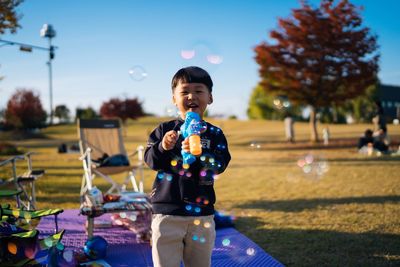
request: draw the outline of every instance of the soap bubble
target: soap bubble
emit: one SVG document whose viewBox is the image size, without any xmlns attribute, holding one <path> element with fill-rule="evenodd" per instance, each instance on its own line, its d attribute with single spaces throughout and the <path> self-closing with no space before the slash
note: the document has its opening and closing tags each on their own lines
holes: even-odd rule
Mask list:
<svg viewBox="0 0 400 267">
<path fill-rule="evenodd" d="M 141 81 L 145 79 L 148 75 L 144 67 L 140 66 L 141 65 L 137 65 L 130 68 L 128 72 L 131 78 L 136 81 Z"/>
<path fill-rule="evenodd" d="M 325 160 L 322 156 L 309 153 L 305 155 L 304 155 L 299 159 L 297 161 L 297 165 L 302 172 L 305 177 L 313 180 L 317 180 L 321 179 L 323 175 L 329 171 L 329 166 L 327 160 Z"/>
<path fill-rule="evenodd" d="M 180 55 L 184 62 L 184 66 L 198 66 L 205 69 L 209 72 L 214 71 L 223 61 L 223 57 L 216 45 L 208 41 L 203 40 L 199 40 L 191 43 L 187 45 L 180 51 Z"/>
</svg>

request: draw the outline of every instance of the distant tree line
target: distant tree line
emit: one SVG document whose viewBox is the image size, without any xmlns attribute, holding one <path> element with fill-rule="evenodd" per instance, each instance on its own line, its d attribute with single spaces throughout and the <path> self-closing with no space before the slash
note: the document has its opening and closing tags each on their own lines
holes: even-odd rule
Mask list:
<svg viewBox="0 0 400 267">
<path fill-rule="evenodd" d="M 0 111 L 0 128 L 7 130 L 29 130 L 46 127 L 46 124 L 48 116 L 42 105 L 39 95 L 32 90 L 26 89 L 18 89 L 10 98 L 5 109 Z M 59 123 L 69 123 L 73 120 L 82 119 L 111 118 L 119 118 L 125 123 L 129 118 L 134 120 L 145 115 L 141 102 L 136 98 L 127 98 L 123 99 L 115 98 L 111 98 L 111 99 L 102 103 L 99 111 L 97 111 L 91 107 L 82 108 L 80 107 L 76 108 L 74 118 L 71 117 L 71 112 L 66 105 L 58 105 L 55 107 L 54 114 L 59 121 Z"/>
</svg>

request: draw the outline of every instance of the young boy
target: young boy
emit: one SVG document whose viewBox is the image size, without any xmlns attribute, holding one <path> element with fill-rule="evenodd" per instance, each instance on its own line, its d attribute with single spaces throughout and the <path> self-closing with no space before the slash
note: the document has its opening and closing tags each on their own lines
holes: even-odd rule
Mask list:
<svg viewBox="0 0 400 267">
<path fill-rule="evenodd" d="M 220 129 L 204 121 L 201 135 L 202 153 L 191 165 L 182 163 L 181 149 L 190 154 L 188 138 L 184 138 L 179 133 L 180 127 L 184 122 L 187 111 L 196 112 L 202 118 L 207 106 L 213 102 L 212 91 L 213 82 L 206 71 L 198 67 L 188 67 L 178 70 L 172 80 L 172 98 L 180 113 L 180 118 L 166 122 L 160 124 L 150 135 L 145 153 L 145 161 L 150 168 L 157 171 L 152 191 L 150 195 L 153 208 L 152 233 L 152 255 L 154 266 L 159 267 L 179 267 L 182 260 L 185 267 L 201 266 L 208 267 L 211 263 L 211 255 L 215 240 L 214 205 L 215 201 L 214 182 L 214 176 L 224 171 L 231 158 L 225 136 Z"/>
</svg>

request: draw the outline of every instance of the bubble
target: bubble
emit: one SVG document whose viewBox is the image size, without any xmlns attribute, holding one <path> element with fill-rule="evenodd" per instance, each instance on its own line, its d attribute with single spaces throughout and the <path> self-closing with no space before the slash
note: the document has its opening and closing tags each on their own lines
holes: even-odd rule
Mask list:
<svg viewBox="0 0 400 267">
<path fill-rule="evenodd" d="M 157 176 L 157 178 L 161 180 L 162 179 L 164 178 L 164 173 L 158 173 Z"/>
<path fill-rule="evenodd" d="M 199 207 L 195 207 L 194 211 L 197 213 L 200 213 L 201 212 L 201 208 Z"/>
<path fill-rule="evenodd" d="M 145 79 L 148 75 L 146 71 L 143 66 L 137 65 L 130 68 L 128 72 L 131 78 L 136 81 L 141 81 Z"/>
<path fill-rule="evenodd" d="M 192 240 L 197 241 L 199 238 L 197 235 L 193 235 Z"/>
<path fill-rule="evenodd" d="M 291 104 L 287 97 L 282 95 L 277 95 L 273 100 L 273 104 L 274 108 L 278 110 L 283 111 L 290 108 L 291 106 Z"/>
<path fill-rule="evenodd" d="M 171 166 L 175 167 L 175 165 L 176 167 L 178 163 L 177 160 L 171 160 Z"/>
<path fill-rule="evenodd" d="M 168 105 L 165 109 L 165 114 L 167 117 L 171 117 L 175 118 L 179 116 L 179 112 L 178 108 L 174 105 Z"/>
<path fill-rule="evenodd" d="M 191 211 L 192 210 L 192 206 L 190 205 L 186 205 L 185 208 L 187 211 Z"/>
<path fill-rule="evenodd" d="M 137 215 L 133 213 L 133 214 L 130 215 L 129 218 L 131 221 L 136 221 L 137 219 Z"/>
<path fill-rule="evenodd" d="M 253 149 L 260 149 L 261 148 L 261 144 L 256 141 L 252 141 L 250 144 L 250 148 Z"/>
<path fill-rule="evenodd" d="M 185 66 L 198 66 L 205 69 L 209 72 L 215 71 L 223 62 L 223 57 L 216 45 L 208 41 L 204 40 L 198 40 L 188 44 L 180 51 L 180 55 L 182 59 Z"/>
<path fill-rule="evenodd" d="M 15 243 L 9 242 L 7 246 L 8 251 L 12 254 L 15 255 L 17 254 L 17 245 Z"/>
<path fill-rule="evenodd" d="M 194 221 L 194 225 L 198 226 L 199 224 L 200 226 L 201 221 L 199 219 L 195 219 Z"/>
<path fill-rule="evenodd" d="M 171 174 L 167 174 L 166 178 L 168 182 L 169 180 L 169 182 L 172 181 L 172 177 L 173 178 Z"/>
<path fill-rule="evenodd" d="M 121 212 L 120 214 L 119 212 L 119 216 L 123 219 L 124 219 L 128 216 L 127 215 L 125 212 Z"/>
<path fill-rule="evenodd" d="M 255 249 L 253 248 L 249 248 L 246 250 L 246 254 L 250 256 L 254 256 L 255 254 Z"/>
<path fill-rule="evenodd" d="M 229 246 L 231 241 L 229 240 L 231 239 L 226 238 L 224 240 L 223 238 L 222 245 L 225 246 Z"/>
<path fill-rule="evenodd" d="M 329 168 L 328 162 L 321 156 L 319 155 L 314 155 L 310 153 L 308 153 L 298 160 L 297 161 L 297 165 L 302 171 L 306 178 L 309 178 L 315 180 L 322 178 L 325 173 L 328 172 Z"/>
<path fill-rule="evenodd" d="M 201 243 L 205 243 L 206 239 L 204 237 L 200 237 L 199 242 Z"/>
<path fill-rule="evenodd" d="M 205 228 L 210 228 L 211 226 L 210 222 L 205 222 L 204 225 Z"/>
</svg>

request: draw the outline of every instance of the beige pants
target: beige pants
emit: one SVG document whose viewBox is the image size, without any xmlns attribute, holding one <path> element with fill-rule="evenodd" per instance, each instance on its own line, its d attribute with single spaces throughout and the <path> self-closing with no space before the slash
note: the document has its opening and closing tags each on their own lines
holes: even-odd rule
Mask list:
<svg viewBox="0 0 400 267">
<path fill-rule="evenodd" d="M 211 255 L 215 240 L 216 233 L 215 230 L 214 215 L 197 217 L 191 216 L 181 216 L 154 214 L 152 222 L 152 253 L 153 263 L 155 267 L 179 267 L 182 259 L 185 267 L 209 267 L 211 264 Z"/>
</svg>

